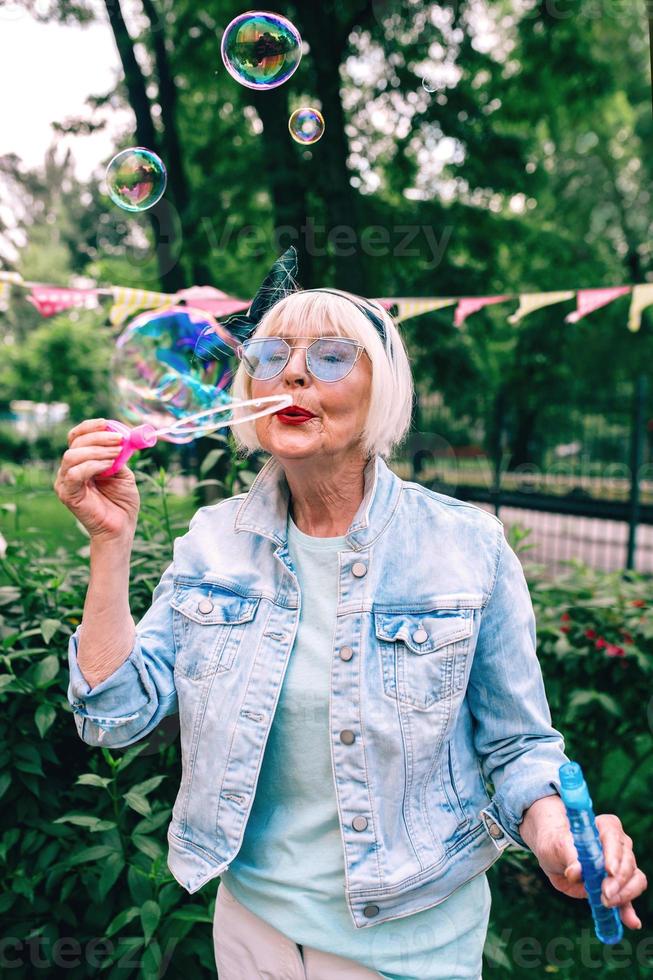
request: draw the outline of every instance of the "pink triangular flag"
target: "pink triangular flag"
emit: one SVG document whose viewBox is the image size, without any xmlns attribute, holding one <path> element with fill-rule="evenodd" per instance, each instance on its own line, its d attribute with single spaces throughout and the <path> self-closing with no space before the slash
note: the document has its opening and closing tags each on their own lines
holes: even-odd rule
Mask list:
<svg viewBox="0 0 653 980">
<path fill-rule="evenodd" d="M 221 317 L 248 309 L 251 301 L 243 301 L 227 294 L 216 288 L 209 286 L 195 286 L 179 291 L 176 295 L 176 299 L 183 299 L 188 306 L 211 313 L 216 317 Z"/>
<path fill-rule="evenodd" d="M 488 305 L 506 301 L 513 298 L 507 295 L 487 297 L 469 297 L 460 299 L 456 308 L 454 318 L 454 325 L 459 328 L 468 316 L 479 311 L 483 308 Z"/>
<path fill-rule="evenodd" d="M 622 295 L 629 292 L 632 287 L 628 286 L 621 286 L 619 287 L 613 287 L 579 290 L 577 294 L 577 309 L 566 316 L 565 321 L 570 323 L 574 323 L 595 310 L 600 308 Z"/>
<path fill-rule="evenodd" d="M 72 307 L 81 307 L 92 308 L 97 306 L 97 290 L 84 290 L 42 285 L 33 286 L 27 300 L 45 317 L 50 317 Z"/>
</svg>

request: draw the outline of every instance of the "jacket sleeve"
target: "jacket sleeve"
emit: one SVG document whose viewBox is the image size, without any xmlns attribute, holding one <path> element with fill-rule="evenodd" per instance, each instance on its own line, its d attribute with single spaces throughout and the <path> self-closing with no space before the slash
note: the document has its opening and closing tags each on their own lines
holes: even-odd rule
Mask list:
<svg viewBox="0 0 653 980">
<path fill-rule="evenodd" d="M 69 642 L 68 655 L 70 673 L 67 697 L 72 707 L 78 734 L 83 741 L 94 746 L 123 747 L 141 739 L 155 729 L 164 717 L 178 712 L 177 692 L 174 681 L 175 648 L 173 634 L 172 611 L 169 601 L 173 592 L 173 562 L 164 572 L 152 595 L 152 604 L 137 625 L 134 645 L 125 662 L 108 677 L 92 688 L 84 677 L 77 662 L 78 638 L 84 622 L 79 625 Z"/>
<path fill-rule="evenodd" d="M 481 614 L 481 624 L 468 687 L 468 699 L 474 722 L 474 742 L 485 779 L 492 782 L 494 790 L 490 805 L 480 812 L 496 845 L 500 850 L 511 844 L 521 849 L 530 850 L 517 830 L 526 809 L 536 800 L 560 792 L 558 768 L 569 760 L 564 751 L 564 737 L 553 727 L 540 664 L 536 654 L 536 626 L 533 605 L 520 561 L 506 540 L 501 526 L 499 549 L 493 588 Z"/>
</svg>

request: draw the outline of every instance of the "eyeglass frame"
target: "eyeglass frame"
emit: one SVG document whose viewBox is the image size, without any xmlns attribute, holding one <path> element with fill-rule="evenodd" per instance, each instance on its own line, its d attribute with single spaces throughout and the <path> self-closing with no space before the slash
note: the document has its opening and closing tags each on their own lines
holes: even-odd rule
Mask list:
<svg viewBox="0 0 653 980">
<path fill-rule="evenodd" d="M 337 383 L 345 379 L 351 372 L 360 358 L 362 351 L 369 355 L 364 346 L 351 338 L 336 336 L 332 337 L 324 336 L 314 338 L 298 336 L 290 339 L 308 339 L 312 342 L 308 345 L 290 345 L 284 337 L 269 335 L 271 336 L 249 338 L 237 346 L 236 351 L 237 358 L 243 363 L 244 369 L 250 378 L 260 381 L 272 380 L 284 371 L 290 360 L 291 352 L 295 349 L 302 349 L 306 350 L 305 362 L 307 371 L 315 378 L 322 383 Z M 319 340 L 327 340 L 343 342 L 357 348 L 356 355 L 346 374 L 339 378 L 331 380 L 321 378 L 313 372 L 308 363 L 308 350 Z M 284 342 L 288 350 L 286 361 L 276 373 L 266 378 L 258 378 L 251 374 L 247 369 L 243 353 L 247 349 L 247 345 L 260 341 L 273 340 Z"/>
</svg>

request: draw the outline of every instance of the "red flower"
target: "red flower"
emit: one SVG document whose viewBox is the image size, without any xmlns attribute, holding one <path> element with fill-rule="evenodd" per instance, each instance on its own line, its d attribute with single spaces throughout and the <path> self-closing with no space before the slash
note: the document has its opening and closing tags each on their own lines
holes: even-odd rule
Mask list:
<svg viewBox="0 0 653 980">
<path fill-rule="evenodd" d="M 596 641 L 594 646 L 598 649 L 604 648 L 604 647 L 608 646 L 607 642 L 604 637 L 600 636 Z"/>
<path fill-rule="evenodd" d="M 605 652 L 606 656 L 613 657 L 621 657 L 625 656 L 625 652 L 623 648 L 617 645 L 609 643 L 611 644 L 608 644 Z"/>
<path fill-rule="evenodd" d="M 629 632 L 625 630 L 621 630 L 621 633 L 623 637 L 626 644 L 632 644 L 633 640 L 632 636 Z"/>
<path fill-rule="evenodd" d="M 561 621 L 569 621 L 571 618 L 568 612 L 564 612 L 560 617 Z"/>
<path fill-rule="evenodd" d="M 587 629 L 584 634 L 586 638 L 590 639 L 594 639 L 596 636 L 596 632 L 592 629 Z"/>
<path fill-rule="evenodd" d="M 562 626 L 564 627 L 560 627 L 561 632 L 565 633 L 569 633 L 571 628 L 567 626 Z"/>
<path fill-rule="evenodd" d="M 631 605 L 635 607 L 644 607 L 646 604 L 644 600 L 641 599 L 631 600 Z"/>
</svg>

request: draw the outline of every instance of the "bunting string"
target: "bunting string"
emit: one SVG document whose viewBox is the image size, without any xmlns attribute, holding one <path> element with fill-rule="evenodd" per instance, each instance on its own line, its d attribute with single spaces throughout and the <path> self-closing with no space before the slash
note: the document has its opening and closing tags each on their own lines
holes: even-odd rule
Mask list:
<svg viewBox="0 0 653 980">
<path fill-rule="evenodd" d="M 16 271 L 0 270 L 0 312 L 7 312 L 12 289 L 29 290 L 28 301 L 46 318 L 73 308 L 93 309 L 98 307 L 100 298 L 107 297 L 112 301 L 108 319 L 113 326 L 119 328 L 138 312 L 181 303 L 210 313 L 218 318 L 247 310 L 251 301 L 239 299 L 211 286 L 195 286 L 170 294 L 150 290 L 119 286 L 88 288 L 65 287 L 26 281 Z M 564 316 L 565 323 L 575 323 L 624 295 L 631 294 L 627 326 L 632 333 L 640 330 L 643 311 L 653 304 L 653 283 L 516 294 L 473 297 L 386 297 L 376 300 L 387 309 L 395 311 L 395 321 L 400 323 L 417 316 L 455 305 L 453 324 L 461 328 L 468 317 L 491 305 L 518 301 L 518 308 L 506 318 L 509 323 L 516 326 L 529 314 L 554 304 L 576 299 L 576 309 Z"/>
</svg>

